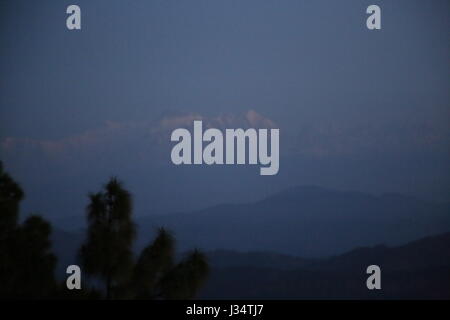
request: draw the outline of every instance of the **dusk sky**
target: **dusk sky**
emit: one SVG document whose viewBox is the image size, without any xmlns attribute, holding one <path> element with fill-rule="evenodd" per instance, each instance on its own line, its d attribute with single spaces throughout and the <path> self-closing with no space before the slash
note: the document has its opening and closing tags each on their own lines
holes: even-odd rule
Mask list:
<svg viewBox="0 0 450 320">
<path fill-rule="evenodd" d="M 52 217 L 71 215 L 85 208 L 87 192 L 96 190 L 112 175 L 117 175 L 135 195 L 137 214 L 161 213 L 199 208 L 217 203 L 250 201 L 294 185 L 311 185 L 375 193 L 398 192 L 438 201 L 449 201 L 450 175 L 448 164 L 450 160 L 450 34 L 450 1 L 255 1 L 79 1 L 82 14 L 82 30 L 69 31 L 66 27 L 68 1 L 5 1 L 0 3 L 0 159 L 23 186 L 28 196 L 24 207 Z M 195 117 L 214 124 L 224 120 L 229 126 L 266 127 L 269 122 L 280 128 L 280 172 L 274 177 L 259 177 L 259 167 L 175 167 L 170 161 L 170 131 L 179 126 L 188 126 Z M 382 7 L 382 29 L 373 31 L 366 29 L 366 7 L 374 2 Z M 51 196 L 55 203 L 42 200 L 43 195 Z"/>
</svg>

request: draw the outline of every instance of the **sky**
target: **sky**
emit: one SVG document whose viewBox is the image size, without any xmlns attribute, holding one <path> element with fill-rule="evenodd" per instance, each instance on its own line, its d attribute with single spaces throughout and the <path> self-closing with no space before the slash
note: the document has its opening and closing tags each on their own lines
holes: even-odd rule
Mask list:
<svg viewBox="0 0 450 320">
<path fill-rule="evenodd" d="M 449 201 L 450 181 L 449 161 L 450 139 L 450 64 L 450 3 L 444 0 L 424 1 L 239 1 L 235 0 L 145 1 L 17 1 L 0 2 L 0 158 L 28 193 L 24 209 L 41 211 L 51 217 L 72 215 L 85 208 L 87 191 L 95 191 L 112 175 L 117 175 L 135 195 L 137 212 L 142 215 L 195 209 L 218 203 L 251 201 L 293 185 L 313 185 L 375 193 L 401 192 L 436 201 Z M 270 122 L 280 128 L 280 173 L 273 177 L 259 177 L 259 167 L 175 167 L 170 162 L 170 131 L 179 125 L 188 126 L 194 118 L 215 123 L 224 121 L 231 126 L 261 127 Z M 366 7 L 376 2 L 382 9 L 382 30 L 371 31 L 366 28 Z M 70 31 L 66 28 L 66 7 L 74 3 L 81 7 L 82 30 Z"/>
</svg>

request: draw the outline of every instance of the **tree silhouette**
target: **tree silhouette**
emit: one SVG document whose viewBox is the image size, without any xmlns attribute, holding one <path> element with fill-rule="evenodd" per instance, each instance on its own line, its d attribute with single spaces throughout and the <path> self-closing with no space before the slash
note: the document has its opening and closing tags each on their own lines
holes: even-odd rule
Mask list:
<svg viewBox="0 0 450 320">
<path fill-rule="evenodd" d="M 208 264 L 203 254 L 198 251 L 191 252 L 179 263 L 175 265 L 175 241 L 171 233 L 162 228 L 158 230 L 155 240 L 142 250 L 136 261 L 134 261 L 132 246 L 135 239 L 135 226 L 132 220 L 132 200 L 130 194 L 117 179 L 112 178 L 99 193 L 89 194 L 90 202 L 87 208 L 88 229 L 86 242 L 81 246 L 79 252 L 83 269 L 86 273 L 97 276 L 105 282 L 105 299 L 121 298 L 142 299 L 186 299 L 193 298 L 206 278 L 208 271 Z M 99 291 L 91 288 L 84 288 L 82 292 L 69 293 L 63 283 L 57 283 L 54 277 L 56 258 L 51 251 L 51 225 L 44 219 L 36 215 L 29 216 L 22 224 L 18 224 L 20 203 L 24 196 L 22 188 L 4 170 L 0 161 L 0 298 L 41 298 L 96 299 L 101 297 Z"/>
<path fill-rule="evenodd" d="M 155 240 L 142 250 L 135 262 L 133 261 L 132 246 L 135 239 L 135 226 L 131 219 L 132 211 L 132 205 L 131 196 L 115 178 L 111 178 L 101 192 L 89 195 L 90 203 L 87 208 L 88 228 L 87 240 L 80 250 L 81 261 L 85 272 L 100 277 L 105 283 L 105 289 L 106 299 L 120 298 L 135 299 L 189 299 L 194 297 L 207 277 L 209 268 L 204 254 L 196 250 L 190 253 L 179 263 L 175 265 L 175 241 L 171 233 L 163 228 L 159 228 Z"/>
<path fill-rule="evenodd" d="M 161 285 L 161 296 L 167 299 L 192 299 L 204 283 L 209 270 L 209 267 L 205 255 L 196 249 L 188 254 L 179 264 L 174 267 L 162 278 Z"/>
<path fill-rule="evenodd" d="M 162 277 L 173 267 L 175 250 L 175 241 L 172 235 L 163 228 L 160 228 L 154 241 L 145 248 L 142 251 L 136 263 L 131 282 L 131 286 L 133 289 L 135 298 L 142 299 L 157 298 L 160 294 L 159 288 Z"/>
<path fill-rule="evenodd" d="M 106 299 L 114 298 L 114 288 L 120 287 L 122 282 L 126 281 L 131 273 L 133 266 L 133 257 L 132 246 L 135 235 L 135 227 L 131 219 L 132 209 L 131 195 L 125 190 L 117 179 L 113 178 L 105 185 L 104 191 L 89 195 L 90 199 L 90 203 L 87 208 L 88 218 L 88 229 L 87 240 L 80 250 L 81 261 L 85 271 L 90 274 L 99 276 L 105 283 Z"/>
<path fill-rule="evenodd" d="M 8 173 L 4 172 L 3 165 L 0 161 L 0 228 L 0 236 L 3 241 L 4 237 L 8 236 L 8 233 L 14 231 L 17 226 L 17 222 L 18 218 L 20 201 L 24 198 L 24 193 L 20 186 L 14 181 Z"/>
<path fill-rule="evenodd" d="M 51 296 L 56 286 L 56 282 L 54 278 L 54 271 L 56 264 L 56 257 L 50 252 L 51 246 L 50 238 L 51 230 L 51 225 L 39 216 L 33 215 L 29 217 L 20 225 L 18 222 L 20 201 L 25 197 L 21 187 L 3 169 L 2 163 L 0 161 L 0 285 L 0 297 L 15 298 L 46 298 Z"/>
</svg>

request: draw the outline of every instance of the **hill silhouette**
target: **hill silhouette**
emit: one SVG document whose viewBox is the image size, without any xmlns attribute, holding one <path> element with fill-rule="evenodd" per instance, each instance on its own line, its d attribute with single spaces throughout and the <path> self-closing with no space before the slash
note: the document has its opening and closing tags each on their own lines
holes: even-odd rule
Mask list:
<svg viewBox="0 0 450 320">
<path fill-rule="evenodd" d="M 301 266 L 296 268 L 280 269 L 275 266 L 242 264 L 240 263 L 230 264 L 211 259 L 212 267 L 210 278 L 200 297 L 207 299 L 450 299 L 450 249 L 450 232 L 440 235 L 426 238 L 398 247 L 375 246 L 356 249 L 342 255 L 320 260 L 303 261 Z M 380 265 L 382 275 L 381 290 L 370 291 L 366 287 L 366 267 L 372 264 Z M 228 256 L 231 261 L 242 261 L 243 252 L 233 254 L 229 251 Z M 279 263 L 283 265 L 283 260 L 292 261 L 293 257 L 285 258 L 280 258 Z"/>
<path fill-rule="evenodd" d="M 152 215 L 138 220 L 139 227 L 144 230 L 152 230 L 159 225 L 173 230 L 183 245 L 182 250 L 198 247 L 208 250 L 227 249 L 242 251 L 269 251 L 306 257 L 323 257 L 342 253 L 359 246 L 370 246 L 382 243 L 389 245 L 399 245 L 426 236 L 450 231 L 450 204 L 432 203 L 415 198 L 398 194 L 385 194 L 378 196 L 357 192 L 344 192 L 315 187 L 308 186 L 289 189 L 257 202 L 244 204 L 223 204 L 192 212 L 161 215 Z"/>
<path fill-rule="evenodd" d="M 318 259 L 311 259 L 265 251 L 251 252 L 242 252 L 230 250 L 215 250 L 206 253 L 211 269 L 209 279 L 198 297 L 204 299 L 375 299 L 450 299 L 450 272 L 450 232 L 434 236 L 426 237 L 400 246 L 390 247 L 383 245 L 356 248 L 339 255 Z M 56 250 L 60 262 L 57 274 L 63 279 L 65 275 L 63 266 L 73 262 L 74 256 L 70 254 L 70 250 L 77 250 L 78 236 L 57 230 L 54 234 Z M 380 265 L 382 272 L 382 291 L 370 291 L 366 289 L 365 282 L 367 278 L 366 267 L 372 264 Z"/>
<path fill-rule="evenodd" d="M 449 298 L 450 266 L 450 223 L 449 204 L 432 203 L 415 198 L 398 194 L 385 194 L 377 196 L 358 192 L 344 192 L 315 187 L 295 187 L 254 203 L 218 205 L 198 211 L 140 218 L 137 222 L 139 233 L 143 234 L 134 249 L 139 251 L 158 225 L 173 230 L 180 244 L 179 251 L 185 251 L 195 246 L 208 251 L 207 256 L 211 266 L 211 274 L 199 298 L 311 299 L 315 298 L 332 299 L 384 299 Z M 56 229 L 53 235 L 54 249 L 63 264 L 76 258 L 71 253 L 78 246 L 82 238 L 76 233 L 69 233 Z M 367 265 L 378 264 L 382 270 L 382 291 L 368 291 L 365 285 Z"/>
</svg>

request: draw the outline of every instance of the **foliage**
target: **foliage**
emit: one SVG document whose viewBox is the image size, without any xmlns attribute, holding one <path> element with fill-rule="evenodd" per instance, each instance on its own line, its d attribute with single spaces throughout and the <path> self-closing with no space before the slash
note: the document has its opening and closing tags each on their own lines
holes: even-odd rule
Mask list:
<svg viewBox="0 0 450 320">
<path fill-rule="evenodd" d="M 25 195 L 20 185 L 5 172 L 0 161 L 0 298 L 17 299 L 44 299 L 48 298 L 71 299 L 98 299 L 104 297 L 108 299 L 186 299 L 193 298 L 205 279 L 208 272 L 208 265 L 204 255 L 197 251 L 191 253 L 179 263 L 175 265 L 175 239 L 167 230 L 160 228 L 154 241 L 144 248 L 135 261 L 133 254 L 133 245 L 136 234 L 136 228 L 132 220 L 132 199 L 130 194 L 116 178 L 111 178 L 102 191 L 89 195 L 90 202 L 87 208 L 88 227 L 86 240 L 79 251 L 83 272 L 97 277 L 106 284 L 104 291 L 89 287 L 84 283 L 82 290 L 67 290 L 64 283 L 57 283 L 54 274 L 57 261 L 56 257 L 51 251 L 52 244 L 50 238 L 52 230 L 51 224 L 38 215 L 31 215 L 19 224 L 19 215 L 20 203 Z"/>
<path fill-rule="evenodd" d="M 41 217 L 34 215 L 27 218 L 22 224 L 18 224 L 20 201 L 24 198 L 24 194 L 19 184 L 12 179 L 4 170 L 0 162 L 0 279 L 0 297 L 7 298 L 26 298 L 30 299 L 47 298 L 51 296 L 56 286 L 54 271 L 56 264 L 56 258 L 51 252 L 51 243 L 50 239 L 51 225 Z"/>
<path fill-rule="evenodd" d="M 92 275 L 96 276 L 104 282 L 106 299 L 188 299 L 193 298 L 204 282 L 208 273 L 208 264 L 204 255 L 200 251 L 195 251 L 189 254 L 179 263 L 175 265 L 175 240 L 171 233 L 160 227 L 155 240 L 142 250 L 136 261 L 133 261 L 132 246 L 135 239 L 135 226 L 131 219 L 132 213 L 132 201 L 129 193 L 116 178 L 111 178 L 102 191 L 89 195 L 90 201 L 87 210 L 88 229 L 86 242 L 81 246 L 80 255 L 84 271 Z"/>
</svg>

